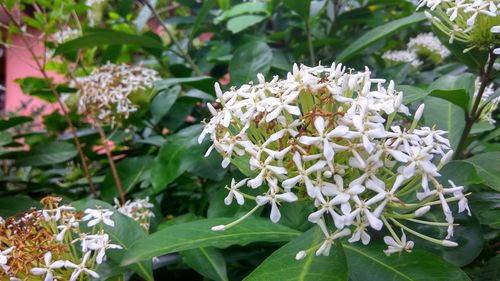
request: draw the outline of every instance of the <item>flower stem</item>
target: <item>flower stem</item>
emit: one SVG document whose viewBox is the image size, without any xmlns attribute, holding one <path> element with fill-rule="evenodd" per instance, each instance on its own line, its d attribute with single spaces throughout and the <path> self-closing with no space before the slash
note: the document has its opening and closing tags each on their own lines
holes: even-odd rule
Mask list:
<svg viewBox="0 0 500 281">
<path fill-rule="evenodd" d="M 125 202 L 125 196 L 116 166 L 109 147 L 108 145 L 108 141 L 106 137 L 105 133 L 101 125 L 97 125 L 97 126 L 101 140 L 105 149 L 105 150 L 109 163 L 119 195 L 120 199 L 120 203 L 123 205 Z"/>
<path fill-rule="evenodd" d="M 496 57 L 492 50 L 490 50 L 488 63 L 485 67 L 480 70 L 480 78 L 481 82 L 480 87 L 476 96 L 472 107 L 470 112 L 465 112 L 465 126 L 454 154 L 454 159 L 459 159 L 463 157 L 464 151 L 466 147 L 466 142 L 471 130 L 473 125 L 479 119 L 481 112 L 483 108 L 479 108 L 480 103 L 483 95 L 487 86 L 492 80 L 491 74 Z"/>
</svg>

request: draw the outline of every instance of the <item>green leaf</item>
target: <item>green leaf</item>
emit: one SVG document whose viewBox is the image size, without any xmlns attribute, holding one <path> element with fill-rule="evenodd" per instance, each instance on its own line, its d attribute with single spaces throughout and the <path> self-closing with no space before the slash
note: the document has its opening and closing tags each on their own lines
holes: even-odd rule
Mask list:
<svg viewBox="0 0 500 281">
<path fill-rule="evenodd" d="M 300 15 L 303 19 L 308 20 L 310 13 L 311 0 L 299 0 L 301 1 L 293 0 L 283 0 L 284 5 L 288 6 L 287 7 L 295 12 Z"/>
<path fill-rule="evenodd" d="M 393 21 L 377 27 L 367 32 L 353 42 L 344 50 L 336 57 L 336 62 L 340 62 L 344 63 L 357 54 L 368 47 L 376 42 L 385 38 L 393 34 L 402 29 L 415 24 L 426 19 L 425 15 L 422 13 L 415 13 L 407 17 Z M 300 1 L 293 1 L 296 2 L 302 2 Z"/>
<path fill-rule="evenodd" d="M 22 79 L 17 79 L 16 81 L 20 86 L 23 92 L 27 95 L 39 98 L 45 101 L 52 103 L 56 102 L 57 100 L 52 91 L 50 87 L 51 87 L 52 79 L 48 81 L 48 80 L 42 78 L 36 77 L 27 77 Z"/>
<path fill-rule="evenodd" d="M 439 172 L 442 176 L 438 179 L 442 183 L 446 183 L 448 179 L 454 181 L 458 185 L 465 185 L 478 184 L 483 182 L 483 180 L 478 174 L 472 164 L 464 161 L 451 161 L 444 166 Z"/>
<path fill-rule="evenodd" d="M 197 140 L 202 129 L 202 125 L 193 125 L 182 130 L 168 138 L 166 143 L 162 145 L 159 153 L 154 162 L 152 173 L 152 180 L 153 186 L 156 192 L 163 190 L 168 184 L 172 182 L 183 173 L 189 169 L 194 168 L 203 156 L 206 146 L 198 144 Z"/>
<path fill-rule="evenodd" d="M 246 14 L 269 14 L 268 8 L 268 4 L 264 2 L 248 2 L 235 5 L 228 10 L 225 11 L 219 16 L 215 19 L 215 23 L 217 24 L 222 21 L 238 16 Z"/>
<path fill-rule="evenodd" d="M 22 212 L 28 211 L 28 210 L 33 207 L 37 208 L 42 206 L 40 203 L 27 196 L 18 195 L 20 196 L 2 196 L 0 199 L 0 216 L 4 218 L 10 217 Z"/>
<path fill-rule="evenodd" d="M 474 75 L 467 73 L 459 76 L 455 76 L 447 75 L 440 78 L 430 84 L 427 90 L 430 96 L 433 96 L 445 99 L 461 107 L 465 111 L 469 111 L 469 104 L 472 97 L 474 93 L 475 84 Z"/>
<path fill-rule="evenodd" d="M 175 85 L 180 84 L 192 87 L 198 89 L 207 93 L 212 93 L 214 84 L 216 82 L 214 78 L 207 76 L 200 76 L 198 77 L 172 78 L 165 79 L 155 82 L 156 88 L 159 91 L 170 87 Z"/>
<path fill-rule="evenodd" d="M 500 229 L 500 194 L 491 192 L 474 192 L 469 199 L 469 203 L 471 206 L 472 212 L 477 216 L 481 223 L 486 225 L 494 229 Z"/>
<path fill-rule="evenodd" d="M 124 249 L 120 250 L 113 250 L 106 253 L 113 261 L 120 265 L 122 262 L 124 257 L 129 250 L 132 244 L 136 241 L 146 238 L 147 235 L 143 228 L 134 220 L 116 211 L 115 211 L 111 218 L 115 222 L 115 226 L 111 227 L 107 225 L 103 225 L 104 230 L 110 237 L 111 243 L 118 244 Z M 145 279 L 149 281 L 154 279 L 152 272 L 152 266 L 151 261 L 144 261 L 140 263 L 132 263 L 128 264 L 128 267 Z M 115 208 L 114 207 L 103 201 L 88 199 L 87 201 L 86 199 L 74 202 L 71 204 L 78 210 L 82 211 L 88 208 L 94 209 L 98 207 L 105 208 L 112 210 Z M 86 227 L 83 223 L 80 227 Z"/>
<path fill-rule="evenodd" d="M 264 16 L 256 15 L 241 15 L 243 16 L 239 16 L 231 18 L 227 23 L 227 29 L 228 29 L 234 34 L 238 33 L 243 30 L 256 24 L 264 20 L 265 18 Z"/>
<path fill-rule="evenodd" d="M 471 135 L 475 135 L 483 133 L 495 129 L 495 125 L 487 121 L 479 121 L 481 122 L 474 123 L 472 128 L 470 132 Z M 483 140 L 484 142 L 484 139 Z"/>
<path fill-rule="evenodd" d="M 472 157 L 464 160 L 469 163 L 473 164 L 479 176 L 485 181 L 482 182 L 500 193 L 500 152 L 489 152 L 487 153 L 479 154 Z"/>
<path fill-rule="evenodd" d="M 204 1 L 202 6 L 199 10 L 194 23 L 191 29 L 191 33 L 189 39 L 191 40 L 197 33 L 201 24 L 205 19 L 216 2 L 216 0 L 208 0 Z"/>
<path fill-rule="evenodd" d="M 166 115 L 174 104 L 178 97 L 181 89 L 179 85 L 173 87 L 162 90 L 155 96 L 150 104 L 150 109 L 154 122 L 157 123 Z"/>
<path fill-rule="evenodd" d="M 16 165 L 21 166 L 41 166 L 55 164 L 65 162 L 74 158 L 78 153 L 78 152 L 73 144 L 62 142 L 49 142 L 45 143 L 39 143 L 34 145 L 30 151 L 25 151 L 12 153 L 4 156 L 9 157 L 15 156 L 14 157 Z"/>
<path fill-rule="evenodd" d="M 453 149 L 457 146 L 463 130 L 465 126 L 464 113 L 462 108 L 450 102 L 445 102 L 440 98 L 428 96 L 424 100 L 425 107 L 424 112 L 424 124 L 431 127 L 435 125 L 439 129 L 444 130 L 448 132 L 448 138 Z"/>
<path fill-rule="evenodd" d="M 228 279 L 226 267 L 226 262 L 224 257 L 220 251 L 214 248 L 210 247 L 194 249 L 184 251 L 180 253 L 185 263 L 192 268 L 202 275 L 211 280 L 222 281 L 227 281 Z"/>
<path fill-rule="evenodd" d="M 500 279 L 500 255 L 496 255 L 496 256 L 489 260 L 485 266 L 483 268 L 480 274 L 477 279 L 474 280 L 477 281 L 499 281 Z"/>
<path fill-rule="evenodd" d="M 275 280 L 304 281 L 308 280 L 315 281 L 321 281 L 348 280 L 348 270 L 344 253 L 341 243 L 335 243 L 332 247 L 329 256 L 316 256 L 314 252 L 321 244 L 324 240 L 324 236 L 319 227 L 314 227 L 288 243 L 276 251 L 261 264 L 248 276 L 243 280 L 248 281 L 260 281 Z M 294 255 L 303 250 L 309 250 L 305 258 L 301 260 L 296 260 Z"/>
<path fill-rule="evenodd" d="M 144 155 L 144 156 L 135 157 L 127 158 L 121 161 L 116 164 L 117 171 L 122 185 L 123 191 L 126 194 L 130 192 L 141 180 L 144 174 L 149 167 L 153 160 L 151 156 Z M 110 202 L 115 198 L 119 196 L 114 178 L 112 174 L 112 171 L 108 171 L 104 179 L 103 186 L 101 194 L 102 198 Z"/>
<path fill-rule="evenodd" d="M 231 79 L 231 84 L 235 85 L 239 85 L 253 81 L 258 73 L 265 75 L 269 72 L 272 60 L 272 51 L 266 43 L 259 41 L 252 41 L 238 48 L 237 48 L 229 64 L 229 71 Z"/>
<path fill-rule="evenodd" d="M 414 86 L 405 85 L 401 85 L 396 87 L 397 90 L 403 92 L 403 104 L 407 105 L 424 98 L 428 95 L 428 92 L 424 89 L 419 88 Z"/>
<path fill-rule="evenodd" d="M 279 222 L 284 225 L 301 231 L 305 231 L 309 229 L 313 226 L 308 220 L 304 220 L 304 214 L 309 214 L 314 212 L 314 207 L 310 202 L 306 201 L 299 201 L 292 204 L 285 204 L 280 207 L 280 209 L 282 216 Z"/>
<path fill-rule="evenodd" d="M 470 280 L 464 272 L 459 267 L 452 265 L 435 255 L 420 249 L 413 249 L 412 253 L 393 254 L 387 257 L 383 251 L 388 246 L 371 242 L 369 246 L 365 246 L 357 244 L 343 244 L 344 251 L 346 255 L 350 274 L 350 280 L 355 281 L 363 281 L 367 280 L 374 281 L 384 281 L 388 280 L 397 281 L 420 281 L 437 280 L 445 281 L 449 280 L 460 281 Z"/>
<path fill-rule="evenodd" d="M 211 227 L 232 222 L 234 218 L 216 218 L 212 219 L 207 219 L 170 226 L 150 235 L 147 237 L 136 242 L 128 252 L 122 264 L 126 265 L 140 261 L 150 259 L 156 256 L 186 250 L 204 247 L 214 247 L 223 248 L 234 245 L 246 245 L 250 243 L 259 241 L 272 242 L 277 242 L 288 241 L 298 236 L 299 232 L 284 226 L 273 223 L 266 219 L 259 219 L 249 218 L 227 230 L 218 232 L 211 230 Z"/>
<path fill-rule="evenodd" d="M 14 116 L 7 119 L 4 119 L 0 120 L 0 131 L 2 131 L 16 126 L 22 124 L 33 121 L 33 118 L 28 116 Z"/>
<path fill-rule="evenodd" d="M 89 48 L 107 45 L 136 45 L 142 47 L 154 49 L 163 49 L 163 45 L 158 41 L 147 36 L 137 35 L 116 31 L 108 30 L 103 31 L 93 31 L 85 34 L 78 38 L 66 42 L 58 46 L 55 51 L 55 55 L 72 52 L 84 48 Z"/>
</svg>

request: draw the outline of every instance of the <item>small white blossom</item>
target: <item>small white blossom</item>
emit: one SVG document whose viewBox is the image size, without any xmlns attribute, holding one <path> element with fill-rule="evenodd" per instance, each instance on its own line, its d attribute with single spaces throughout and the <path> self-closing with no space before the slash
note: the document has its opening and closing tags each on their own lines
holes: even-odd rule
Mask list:
<svg viewBox="0 0 500 281">
<path fill-rule="evenodd" d="M 405 234 L 403 230 L 402 233 L 402 237 L 397 242 L 393 237 L 389 236 L 385 236 L 384 238 L 384 242 L 388 245 L 388 249 L 383 252 L 387 255 L 388 255 L 405 251 L 407 252 L 411 252 L 414 246 L 414 242 L 412 241 L 407 241 L 406 235 Z"/>
<path fill-rule="evenodd" d="M 84 212 L 86 214 L 82 219 L 82 221 L 88 221 L 87 226 L 90 227 L 94 226 L 102 222 L 103 223 L 113 228 L 115 224 L 111 217 L 113 215 L 113 211 L 112 211 L 105 209 L 85 209 Z"/>
<path fill-rule="evenodd" d="M 36 275 L 45 275 L 44 281 L 50 281 L 54 280 L 53 277 L 53 270 L 56 269 L 62 268 L 66 263 L 65 261 L 59 260 L 52 262 L 52 254 L 49 250 L 49 252 L 45 253 L 44 258 L 45 267 L 39 268 L 35 267 L 30 270 L 31 274 Z"/>
</svg>

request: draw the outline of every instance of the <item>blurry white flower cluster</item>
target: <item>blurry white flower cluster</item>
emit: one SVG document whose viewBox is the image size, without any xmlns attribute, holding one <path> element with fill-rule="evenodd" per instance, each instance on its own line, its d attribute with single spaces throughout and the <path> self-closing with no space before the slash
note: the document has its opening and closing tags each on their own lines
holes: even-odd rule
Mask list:
<svg viewBox="0 0 500 281">
<path fill-rule="evenodd" d="M 94 69 L 90 75 L 79 80 L 80 96 L 78 107 L 80 113 L 84 114 L 93 119 L 94 122 L 107 122 L 113 125 L 128 117 L 131 112 L 137 111 L 138 107 L 131 99 L 136 94 L 135 99 L 147 98 L 148 92 L 152 89 L 154 81 L 159 79 L 158 73 L 154 70 L 146 68 L 142 66 L 135 66 L 124 64 L 116 64 L 108 63 L 98 68 Z"/>
<path fill-rule="evenodd" d="M 407 50 L 392 50 L 385 52 L 382 56 L 383 59 L 391 64 L 394 64 L 407 63 L 416 68 L 417 67 L 421 65 L 422 65 L 422 61 L 419 60 L 417 55 L 415 52 Z"/>
<path fill-rule="evenodd" d="M 394 228 L 445 246 L 457 246 L 455 242 L 428 237 L 405 225 L 408 221 L 448 228 L 447 240 L 453 235 L 454 219 L 448 203 L 459 201 L 459 211 L 468 210 L 467 200 L 463 193 L 463 187 L 457 187 L 451 181 L 448 188 L 437 181 L 440 168 L 451 159 L 452 153 L 446 132 L 433 128 L 416 126 L 423 113 L 423 104 L 418 108 L 412 120 L 409 110 L 402 102 L 404 93 L 396 91 L 392 80 L 384 87 L 385 80 L 373 78 L 369 69 L 358 73 L 339 64 L 330 67 L 320 66 L 311 67 L 294 65 L 292 72 L 282 81 L 276 76 L 268 83 L 260 73 L 257 84 L 246 84 L 223 93 L 217 83 L 215 88 L 220 108 L 216 109 L 212 104 L 206 104 L 213 117 L 207 122 L 199 138 L 200 144 L 208 134 L 213 143 L 206 155 L 214 149 L 223 156 L 222 166 L 227 167 L 231 162 L 250 176 L 238 182 L 233 180 L 224 201 L 229 205 L 236 199 L 236 203 L 242 205 L 247 199 L 256 203 L 254 209 L 238 220 L 227 225 L 214 226 L 213 230 L 222 231 L 241 221 L 261 206 L 270 205 L 270 219 L 276 223 L 281 217 L 279 205 L 300 200 L 309 200 L 317 210 L 303 217 L 323 229 L 325 241 L 318 249 L 309 249 L 319 255 L 328 255 L 332 242 L 341 237 L 350 236 L 349 242 L 370 243 L 370 231 L 380 231 L 385 227 L 390 234 L 388 254 L 400 250 L 410 250 L 414 243 L 398 236 Z M 442 208 L 444 222 L 431 222 L 415 218 L 423 216 L 434 206 Z M 263 192 L 255 197 L 245 193 L 245 187 Z M 308 252 L 300 252 L 297 257 L 304 257 Z"/>
<path fill-rule="evenodd" d="M 417 37 L 410 38 L 408 45 L 408 49 L 416 53 L 417 55 L 426 57 L 435 64 L 437 64 L 441 62 L 450 55 L 450 51 L 444 46 L 434 34 L 429 32 L 430 33 L 423 33 L 416 36 Z"/>
<path fill-rule="evenodd" d="M 80 30 L 78 29 L 74 29 L 70 27 L 66 27 L 60 30 L 59 30 L 52 35 L 54 41 L 60 44 L 64 43 L 65 42 L 76 38 L 80 36 L 81 34 Z"/>
<path fill-rule="evenodd" d="M 139 223 L 146 231 L 149 230 L 150 224 L 150 218 L 154 217 L 154 213 L 150 210 L 155 206 L 149 202 L 149 197 L 142 199 L 127 200 L 122 206 L 116 198 L 114 199 L 115 203 L 115 208 L 121 213 L 133 219 Z"/>
<path fill-rule="evenodd" d="M 89 276 L 99 279 L 99 274 L 95 271 L 97 266 L 106 260 L 106 254 L 109 249 L 123 249 L 120 245 L 112 244 L 108 234 L 104 233 L 103 225 L 114 227 L 114 222 L 111 217 L 113 212 L 106 209 L 86 209 L 83 216 L 71 206 L 65 205 L 58 205 L 62 198 L 52 197 L 46 197 L 42 201 L 45 207 L 41 210 L 33 210 L 18 217 L 11 217 L 1 223 L 0 238 L 3 246 L 7 245 L 7 249 L 0 249 L 0 265 L 3 269 L 0 273 L 0 278 L 10 278 L 10 280 L 43 280 L 47 281 L 58 280 L 90 280 Z M 80 224 L 85 222 L 92 231 L 83 231 Z M 78 252 L 75 247 L 78 243 L 80 247 Z"/>
<path fill-rule="evenodd" d="M 450 55 L 450 51 L 443 45 L 435 35 L 429 32 L 420 34 L 410 39 L 406 50 L 387 51 L 382 56 L 383 59 L 390 64 L 407 63 L 416 68 L 422 65 L 423 63 L 420 58 L 427 60 L 434 64 L 439 64 Z"/>
<path fill-rule="evenodd" d="M 435 26 L 450 37 L 450 44 L 455 40 L 468 43 L 469 47 L 464 50 L 464 52 L 476 47 L 483 48 L 489 48 L 492 46 L 497 46 L 500 42 L 500 38 L 495 31 L 496 26 L 500 26 L 500 0 L 421 0 L 417 6 L 417 10 L 423 7 L 429 8 L 433 14 L 426 11 L 425 13 Z M 498 46 L 495 52 L 500 53 Z"/>
<path fill-rule="evenodd" d="M 496 110 L 500 101 L 500 96 L 496 95 L 495 94 L 494 84 L 492 83 L 485 87 L 482 97 L 481 95 L 481 100 L 479 104 L 479 108 L 481 109 L 481 113 L 479 117 L 480 120 L 488 122 L 492 124 L 496 123 L 496 120 L 492 117 L 492 113 Z M 475 86 L 474 99 L 478 94 L 481 83 L 479 76 L 475 82 Z"/>
</svg>

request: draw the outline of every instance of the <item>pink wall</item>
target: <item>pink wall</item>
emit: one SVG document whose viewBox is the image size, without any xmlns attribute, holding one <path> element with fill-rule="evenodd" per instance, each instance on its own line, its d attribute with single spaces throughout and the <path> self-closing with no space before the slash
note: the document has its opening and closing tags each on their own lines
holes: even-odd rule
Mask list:
<svg viewBox="0 0 500 281">
<path fill-rule="evenodd" d="M 46 104 L 49 112 L 58 107 L 54 105 L 48 105 L 43 101 L 35 97 L 28 96 L 24 94 L 20 87 L 15 81 L 16 79 L 30 76 L 41 77 L 41 75 L 36 66 L 35 62 L 29 52 L 24 46 L 26 46 L 20 36 L 14 36 L 12 43 L 15 47 L 8 48 L 5 53 L 6 58 L 6 89 L 5 112 L 14 112 L 21 108 L 22 104 L 32 100 L 28 107 L 20 112 L 18 112 L 24 115 L 30 115 L 37 108 Z M 36 52 L 37 56 L 43 56 L 44 49 L 42 45 L 34 39 L 29 39 L 34 47 L 35 54 Z M 53 74 L 51 76 L 55 77 Z"/>
</svg>

